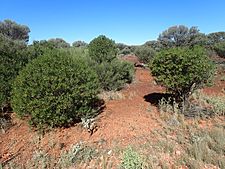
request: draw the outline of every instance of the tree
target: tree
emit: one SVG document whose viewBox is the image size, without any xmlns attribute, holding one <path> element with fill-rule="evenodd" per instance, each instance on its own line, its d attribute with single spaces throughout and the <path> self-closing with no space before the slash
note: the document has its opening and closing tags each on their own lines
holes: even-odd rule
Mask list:
<svg viewBox="0 0 225 169">
<path fill-rule="evenodd" d="M 87 45 L 87 43 L 83 41 L 76 41 L 72 43 L 72 46 L 75 47 L 86 47 Z"/>
<path fill-rule="evenodd" d="M 17 40 L 26 42 L 26 44 L 29 40 L 29 34 L 30 30 L 27 26 L 18 24 L 16 22 L 9 20 L 5 20 L 2 22 L 0 22 L 0 33 L 9 38 L 13 40 Z"/>
<path fill-rule="evenodd" d="M 47 41 L 51 44 L 53 44 L 51 45 L 55 48 L 69 48 L 70 46 L 71 45 L 64 40 L 60 38 L 56 38 L 54 39 L 50 39 Z"/>
<path fill-rule="evenodd" d="M 111 62 L 115 57 L 116 59 L 117 51 L 117 50 L 115 42 L 112 40 L 103 35 L 101 35 L 96 38 L 92 40 L 88 46 L 89 52 L 90 57 L 95 61 L 98 63 L 102 63 L 104 61 Z"/>
<path fill-rule="evenodd" d="M 173 26 L 164 31 L 159 35 L 158 40 L 164 49 L 165 48 L 177 47 L 188 46 L 201 45 L 202 43 L 204 44 L 203 38 L 199 38 L 205 36 L 204 34 L 200 33 L 197 27 L 191 27 L 190 29 L 187 27 L 183 25 L 178 25 L 180 26 Z"/>
<path fill-rule="evenodd" d="M 175 98 L 180 104 L 184 103 L 182 107 L 185 108 L 188 103 L 188 99 L 192 92 L 197 89 L 200 88 L 206 84 L 212 76 L 214 72 L 214 67 L 212 63 L 209 59 L 204 48 L 197 46 L 198 47 L 189 48 L 185 47 L 181 48 L 180 47 L 176 48 L 172 48 L 165 50 L 160 51 L 153 60 L 150 66 L 152 74 L 156 79 L 157 83 L 163 85 L 167 90 L 173 94 Z"/>
<path fill-rule="evenodd" d="M 210 45 L 213 45 L 220 42 L 224 42 L 225 40 L 225 32 L 213 32 L 215 33 L 211 33 L 207 35 L 209 42 Z"/>
</svg>

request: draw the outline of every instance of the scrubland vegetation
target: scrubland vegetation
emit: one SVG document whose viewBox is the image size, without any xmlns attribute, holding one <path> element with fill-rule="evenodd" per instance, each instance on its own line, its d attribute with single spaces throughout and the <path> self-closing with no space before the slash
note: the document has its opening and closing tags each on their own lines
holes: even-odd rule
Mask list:
<svg viewBox="0 0 225 169">
<path fill-rule="evenodd" d="M 28 163 L 20 166 L 11 158 L 4 160 L 2 153 L 0 168 L 67 168 L 71 167 L 84 168 L 90 164 L 93 168 L 122 168 L 126 169 L 157 168 L 176 168 L 183 167 L 196 169 L 201 168 L 225 168 L 225 127 L 224 123 L 225 107 L 225 95 L 219 96 L 209 96 L 199 92 L 202 87 L 212 85 L 216 74 L 222 73 L 221 81 L 223 81 L 225 71 L 224 61 L 219 66 L 213 58 L 216 54 L 220 59 L 225 59 L 225 32 L 218 32 L 207 34 L 201 33 L 197 27 L 175 26 L 169 28 L 160 34 L 157 40 L 148 42 L 139 46 L 130 46 L 121 43 L 117 43 L 104 35 L 94 38 L 89 44 L 81 40 L 76 41 L 71 45 L 64 40 L 59 38 L 37 41 L 28 44 L 30 31 L 28 27 L 9 20 L 0 22 L 0 103 L 1 107 L 0 118 L 1 137 L 4 137 L 13 125 L 12 118 L 19 118 L 29 124 L 33 132 L 40 132 L 46 134 L 53 129 L 70 127 L 80 123 L 93 134 L 95 128 L 94 121 L 104 109 L 106 100 L 98 96 L 106 92 L 117 92 L 128 87 L 130 83 L 134 83 L 135 73 L 134 63 L 125 61 L 124 57 L 130 55 L 136 55 L 141 63 L 147 66 L 147 72 L 154 77 L 156 84 L 165 88 L 166 94 L 170 97 L 163 97 L 157 100 L 157 108 L 159 116 L 150 115 L 152 119 L 160 123 L 161 128 L 152 129 L 146 137 L 153 138 L 142 144 L 131 144 L 127 147 L 115 147 L 110 150 L 106 150 L 95 145 L 89 145 L 82 141 L 73 145 L 70 149 L 64 150 L 61 144 L 61 152 L 58 158 L 51 156 L 47 153 L 38 149 L 33 154 L 32 158 L 28 159 Z M 207 120 L 213 125 L 205 127 L 200 126 L 202 120 Z M 113 161 L 113 157 L 117 157 L 117 161 Z M 16 113 L 16 117 L 11 115 Z"/>
</svg>

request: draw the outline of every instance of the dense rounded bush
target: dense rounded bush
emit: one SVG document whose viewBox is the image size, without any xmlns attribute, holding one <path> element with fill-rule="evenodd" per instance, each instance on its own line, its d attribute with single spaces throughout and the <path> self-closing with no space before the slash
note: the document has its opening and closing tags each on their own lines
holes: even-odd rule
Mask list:
<svg viewBox="0 0 225 169">
<path fill-rule="evenodd" d="M 22 70 L 14 81 L 12 93 L 12 105 L 15 112 L 22 117 L 29 117 L 32 125 L 42 127 L 46 125 L 51 127 L 67 125 L 83 117 L 92 116 L 97 112 L 94 109 L 94 104 L 97 98 L 99 83 L 96 75 L 85 63 L 80 56 L 73 56 L 69 53 L 56 50 L 48 51 L 44 55 L 35 59 L 31 62 Z"/>
<path fill-rule="evenodd" d="M 110 91 L 111 90 L 118 90 L 122 88 L 126 83 L 130 83 L 132 81 L 134 72 L 134 68 L 133 64 L 127 63 L 129 62 L 122 61 L 118 59 L 115 59 L 111 62 L 103 62 L 100 64 L 98 64 L 94 65 L 94 68 L 97 74 L 100 81 L 101 88 L 104 90 Z"/>
<path fill-rule="evenodd" d="M 219 56 L 225 58 L 225 42 L 222 42 L 215 44 L 214 49 Z"/>
<path fill-rule="evenodd" d="M 150 66 L 153 76 L 155 76 L 157 82 L 162 85 L 166 87 L 168 91 L 172 92 L 180 101 L 187 101 L 187 99 L 193 90 L 202 87 L 206 83 L 207 83 L 212 76 L 214 71 L 214 67 L 212 63 L 209 59 L 204 48 L 200 47 L 196 47 L 192 48 L 173 48 L 159 52 L 153 60 Z"/>
<path fill-rule="evenodd" d="M 0 36 L 0 107 L 4 108 L 4 106 L 9 104 L 10 100 L 10 94 L 12 83 L 14 79 L 17 75 L 20 69 L 27 63 L 29 59 L 24 52 L 26 48 L 25 44 L 18 41 L 14 41 L 8 38 L 1 35 Z"/>
<path fill-rule="evenodd" d="M 155 50 L 150 47 L 146 46 L 138 46 L 135 50 L 135 52 L 134 52 L 137 57 L 138 57 L 141 62 L 146 63 L 146 64 L 150 62 L 151 60 L 155 55 L 156 54 Z"/>
<path fill-rule="evenodd" d="M 115 57 L 116 59 L 117 52 L 117 48 L 115 42 L 112 40 L 103 35 L 101 35 L 96 38 L 92 40 L 88 46 L 89 52 L 90 57 L 96 62 L 98 63 L 107 62 L 111 62 Z"/>
</svg>

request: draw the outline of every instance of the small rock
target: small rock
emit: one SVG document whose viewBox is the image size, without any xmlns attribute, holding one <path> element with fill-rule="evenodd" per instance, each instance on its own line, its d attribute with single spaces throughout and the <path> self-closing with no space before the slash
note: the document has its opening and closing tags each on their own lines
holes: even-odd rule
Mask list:
<svg viewBox="0 0 225 169">
<path fill-rule="evenodd" d="M 112 154 L 112 150 L 109 150 L 107 154 L 110 155 Z"/>
<path fill-rule="evenodd" d="M 175 150 L 175 154 L 179 156 L 181 155 L 181 151 L 177 150 L 176 152 Z"/>
</svg>

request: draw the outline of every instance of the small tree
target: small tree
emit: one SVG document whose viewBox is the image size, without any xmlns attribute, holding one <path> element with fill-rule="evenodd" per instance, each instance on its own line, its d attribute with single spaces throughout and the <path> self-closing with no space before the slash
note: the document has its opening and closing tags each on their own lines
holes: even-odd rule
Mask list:
<svg viewBox="0 0 225 169">
<path fill-rule="evenodd" d="M 13 40 L 17 40 L 27 42 L 29 41 L 29 34 L 30 30 L 27 26 L 23 25 L 20 25 L 13 21 L 9 20 L 5 20 L 2 22 L 0 22 L 0 33 L 9 38 Z"/>
<path fill-rule="evenodd" d="M 206 36 L 198 31 L 197 27 L 191 27 L 190 29 L 187 27 L 183 25 L 178 25 L 180 26 L 173 26 L 164 31 L 159 35 L 158 40 L 162 46 L 163 48 L 180 47 L 199 45 L 203 44 L 205 43 L 205 39 L 202 37 Z"/>
<path fill-rule="evenodd" d="M 180 103 L 184 103 L 183 109 L 188 103 L 188 98 L 193 91 L 201 87 L 209 81 L 213 74 L 214 67 L 212 63 L 209 59 L 204 48 L 200 47 L 196 47 L 192 48 L 173 48 L 161 51 L 155 57 L 150 65 L 151 70 L 153 76 L 155 76 L 157 82 L 162 85 L 166 87 L 166 89 L 174 95 L 176 99 Z"/>
<path fill-rule="evenodd" d="M 101 35 L 91 41 L 88 47 L 90 56 L 94 61 L 98 63 L 102 63 L 103 61 L 110 62 L 114 59 L 115 59 L 117 54 L 117 50 L 115 42 L 112 40 L 103 35 Z"/>
</svg>

